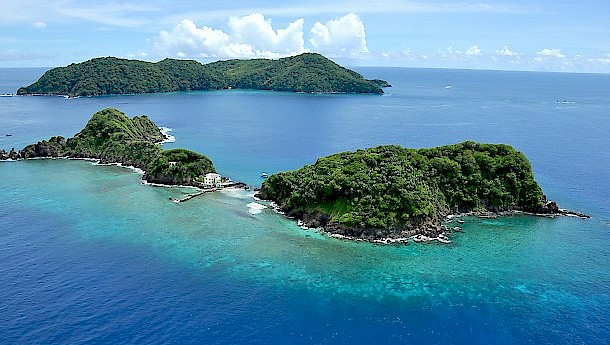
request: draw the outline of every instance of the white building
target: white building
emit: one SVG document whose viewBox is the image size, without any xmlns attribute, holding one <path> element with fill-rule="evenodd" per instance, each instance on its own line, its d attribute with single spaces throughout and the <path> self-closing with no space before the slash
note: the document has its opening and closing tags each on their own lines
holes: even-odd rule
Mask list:
<svg viewBox="0 0 610 345">
<path fill-rule="evenodd" d="M 207 185 L 214 186 L 221 183 L 221 177 L 219 174 L 215 173 L 207 173 L 204 178 L 204 184 Z"/>
</svg>

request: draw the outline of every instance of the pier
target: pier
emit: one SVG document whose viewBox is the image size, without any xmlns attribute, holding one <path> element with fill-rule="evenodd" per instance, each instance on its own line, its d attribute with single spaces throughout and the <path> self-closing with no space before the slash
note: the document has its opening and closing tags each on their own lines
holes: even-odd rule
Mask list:
<svg viewBox="0 0 610 345">
<path fill-rule="evenodd" d="M 193 198 L 201 195 L 207 193 L 212 192 L 216 190 L 215 188 L 210 188 L 212 189 L 203 189 L 195 193 L 187 195 L 187 196 L 177 199 L 170 198 L 171 201 L 177 203 L 181 203 L 189 200 Z"/>
<path fill-rule="evenodd" d="M 169 198 L 172 202 L 179 203 L 185 202 L 203 194 L 212 192 L 219 191 L 225 188 L 242 188 L 246 189 L 250 188 L 244 183 L 240 182 L 229 182 L 220 184 L 220 187 L 213 187 L 211 188 L 207 186 L 204 187 L 203 184 L 195 183 L 196 188 L 197 187 L 201 189 L 195 193 L 187 195 L 181 198 L 176 199 L 172 198 Z"/>
</svg>

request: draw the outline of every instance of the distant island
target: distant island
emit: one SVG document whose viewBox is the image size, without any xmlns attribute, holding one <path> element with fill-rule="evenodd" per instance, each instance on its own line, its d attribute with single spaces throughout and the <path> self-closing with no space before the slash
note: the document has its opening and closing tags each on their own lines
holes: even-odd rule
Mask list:
<svg viewBox="0 0 610 345">
<path fill-rule="evenodd" d="M 57 157 L 97 159 L 102 163 L 117 163 L 138 168 L 145 171 L 144 178 L 147 182 L 174 185 L 186 185 L 200 187 L 220 182 L 220 176 L 216 174 L 215 168 L 211 160 L 202 154 L 184 149 L 176 149 L 164 150 L 158 145 L 166 138 L 154 122 L 145 116 L 129 118 L 117 109 L 107 108 L 94 114 L 83 129 L 72 138 L 67 139 L 57 136 L 29 145 L 18 151 L 14 149 L 8 152 L 0 149 L 0 160 L 12 159 L 49 158 Z M 206 181 L 206 175 L 214 177 L 212 182 Z"/>
<path fill-rule="evenodd" d="M 305 227 L 319 227 L 336 237 L 382 242 L 406 241 L 415 236 L 423 240 L 435 239 L 445 243 L 451 242 L 447 237 L 450 230 L 444 222 L 453 216 L 469 213 L 487 217 L 519 211 L 545 215 L 568 214 L 583 217 L 588 216 L 560 209 L 555 202 L 548 201 L 534 178 L 530 163 L 526 157 L 511 146 L 499 144 L 484 144 L 468 141 L 458 144 L 433 148 L 409 149 L 398 146 L 381 146 L 353 152 L 345 152 L 318 159 L 316 163 L 294 171 L 278 173 L 271 176 L 263 183 L 257 197 L 275 202 L 280 210 L 290 217 L 299 219 Z"/>
<path fill-rule="evenodd" d="M 220 61 L 208 64 L 202 64 L 193 60 L 165 59 L 156 63 L 110 57 L 97 58 L 63 67 L 54 68 L 48 71 L 37 81 L 31 85 L 17 89 L 17 95 L 62 95 L 71 97 L 126 94 L 135 94 L 201 90 L 238 89 L 263 90 L 316 93 L 356 93 L 383 94 L 382 87 L 390 86 L 385 80 L 368 80 L 358 73 L 340 66 L 322 55 L 314 53 L 305 53 L 300 55 L 275 60 L 261 59 Z"/>
</svg>

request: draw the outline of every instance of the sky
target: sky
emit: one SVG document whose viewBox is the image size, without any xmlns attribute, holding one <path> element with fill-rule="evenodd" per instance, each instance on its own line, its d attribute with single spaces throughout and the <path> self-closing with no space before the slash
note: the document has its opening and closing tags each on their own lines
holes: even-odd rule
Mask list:
<svg viewBox="0 0 610 345">
<path fill-rule="evenodd" d="M 610 0 L 425 0 L 335 1 L 331 0 L 263 1 L 181 1 L 159 0 L 133 1 L 45 0 L 0 0 L 0 67 L 54 67 L 104 56 L 112 56 L 156 62 L 165 58 L 194 59 L 203 63 L 234 58 L 278 58 L 308 52 L 318 52 L 346 66 L 381 66 L 610 73 Z"/>
</svg>

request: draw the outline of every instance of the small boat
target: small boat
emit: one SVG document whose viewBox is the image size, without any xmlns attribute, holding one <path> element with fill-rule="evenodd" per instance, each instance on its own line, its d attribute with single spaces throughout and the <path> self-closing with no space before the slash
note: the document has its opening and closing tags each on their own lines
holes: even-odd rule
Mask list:
<svg viewBox="0 0 610 345">
<path fill-rule="evenodd" d="M 457 222 L 461 224 L 462 224 L 466 221 L 459 219 L 458 219 Z"/>
<path fill-rule="evenodd" d="M 267 178 L 268 176 L 269 175 L 265 172 L 261 172 L 260 176 L 263 178 Z"/>
<path fill-rule="evenodd" d="M 8 137 L 12 136 L 12 134 L 7 134 L 4 136 Z"/>
</svg>

